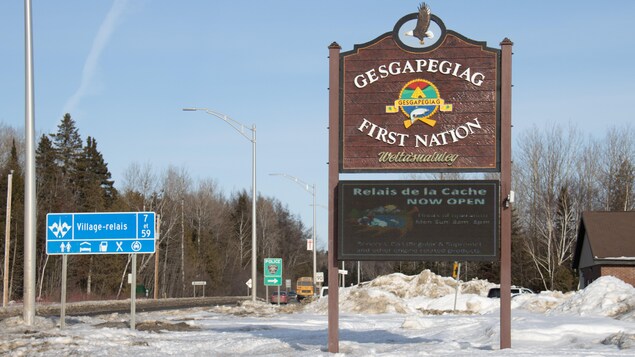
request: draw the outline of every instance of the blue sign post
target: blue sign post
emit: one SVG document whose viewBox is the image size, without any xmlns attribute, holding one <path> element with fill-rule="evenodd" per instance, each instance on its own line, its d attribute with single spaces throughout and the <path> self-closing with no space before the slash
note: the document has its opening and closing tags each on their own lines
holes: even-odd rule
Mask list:
<svg viewBox="0 0 635 357">
<path fill-rule="evenodd" d="M 46 244 L 47 254 L 56 255 L 111 254 L 130 254 L 135 253 L 146 254 L 155 253 L 155 212 L 137 212 L 123 213 L 53 213 L 47 214 L 47 225 Z"/>
</svg>

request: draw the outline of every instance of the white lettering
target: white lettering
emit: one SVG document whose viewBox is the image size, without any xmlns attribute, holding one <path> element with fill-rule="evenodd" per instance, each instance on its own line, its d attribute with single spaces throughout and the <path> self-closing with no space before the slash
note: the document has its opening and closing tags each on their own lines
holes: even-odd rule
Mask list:
<svg viewBox="0 0 635 357">
<path fill-rule="evenodd" d="M 425 72 L 434 73 L 440 73 L 444 75 L 450 75 L 464 80 L 476 86 L 480 87 L 485 80 L 485 75 L 480 72 L 473 72 L 471 68 L 462 69 L 461 63 L 454 63 L 446 60 L 440 61 L 436 59 L 415 59 L 415 65 L 409 61 L 400 62 L 396 61 L 380 65 L 354 77 L 354 83 L 356 87 L 360 89 L 389 76 L 395 76 L 408 73 L 421 73 Z"/>
<path fill-rule="evenodd" d="M 438 69 L 438 65 L 439 61 L 434 59 L 430 59 L 429 61 L 428 72 L 435 73 L 436 73 Z"/>
<path fill-rule="evenodd" d="M 368 84 L 366 80 L 366 76 L 365 78 L 364 75 L 359 75 L 355 77 L 354 82 L 356 87 L 360 88 L 360 89 L 364 87 Z"/>
<path fill-rule="evenodd" d="M 400 68 L 400 63 L 398 62 L 391 62 L 389 65 L 389 73 L 392 75 L 397 75 L 401 73 Z"/>
<path fill-rule="evenodd" d="M 466 138 L 475 132 L 475 129 L 482 129 L 477 117 L 470 122 L 466 122 L 465 124 L 437 134 L 428 134 L 421 136 L 416 133 L 414 137 L 415 141 L 415 147 L 425 146 L 424 147 L 440 146 L 447 145 L 451 139 L 452 144 Z M 449 134 L 450 137 L 446 136 Z"/>
<path fill-rule="evenodd" d="M 367 136 L 390 145 L 396 144 L 401 147 L 405 146 L 405 141 L 409 136 L 409 134 L 406 134 L 390 131 L 384 128 L 382 128 L 371 122 L 364 117 L 362 122 L 357 129 L 361 132 L 366 132 Z"/>
<path fill-rule="evenodd" d="M 368 71 L 367 70 L 366 74 L 369 80 L 369 83 L 372 83 L 378 80 L 379 79 L 376 74 L 375 71 L 375 69 L 372 69 Z"/>
</svg>

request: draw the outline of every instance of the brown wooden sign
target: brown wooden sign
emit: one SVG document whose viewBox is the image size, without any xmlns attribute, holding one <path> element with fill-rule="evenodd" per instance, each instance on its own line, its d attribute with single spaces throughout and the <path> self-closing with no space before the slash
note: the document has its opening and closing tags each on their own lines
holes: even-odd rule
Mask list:
<svg viewBox="0 0 635 357">
<path fill-rule="evenodd" d="M 439 25 L 439 37 L 433 46 L 417 48 L 406 46 L 399 36 L 400 26 L 410 18 L 406 17 L 395 26 L 395 30 L 340 55 L 341 98 L 340 105 L 340 172 L 467 171 L 499 171 L 500 159 L 498 91 L 500 79 L 500 50 L 489 48 L 482 42 L 476 42 L 445 28 L 440 20 L 433 15 L 433 21 Z"/>
<path fill-rule="evenodd" d="M 500 255 L 500 291 L 511 291 L 511 212 L 513 201 L 511 186 L 511 90 L 512 42 L 506 38 L 500 43 L 501 49 L 488 48 L 485 42 L 477 42 L 446 28 L 425 3 L 420 3 L 417 12 L 402 17 L 391 31 L 342 54 L 336 41 L 329 46 L 329 213 L 328 281 L 331 292 L 329 296 L 328 351 L 338 353 L 339 260 L 497 260 Z M 449 171 L 482 172 L 500 172 L 500 181 L 340 181 L 340 173 L 397 172 L 445 172 Z M 500 349 L 511 348 L 511 294 L 501 294 Z"/>
</svg>

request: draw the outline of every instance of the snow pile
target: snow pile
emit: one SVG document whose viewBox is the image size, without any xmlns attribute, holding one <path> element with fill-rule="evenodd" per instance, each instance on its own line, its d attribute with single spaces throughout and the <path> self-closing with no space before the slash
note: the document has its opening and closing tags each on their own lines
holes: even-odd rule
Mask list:
<svg viewBox="0 0 635 357">
<path fill-rule="evenodd" d="M 623 319 L 635 320 L 635 288 L 619 279 L 611 276 L 605 276 L 596 280 L 584 289 L 578 292 L 561 304 L 555 307 L 552 312 L 573 313 L 583 316 L 592 315 L 597 315 Z"/>
<path fill-rule="evenodd" d="M 457 283 L 454 279 L 437 275 L 425 269 L 422 273 L 412 276 L 397 273 L 381 276 L 366 284 L 340 289 L 340 311 L 348 313 L 373 314 L 394 313 L 404 314 L 421 313 L 425 315 L 436 315 L 449 313 L 460 314 L 486 314 L 495 312 L 500 308 L 500 300 L 486 297 L 488 290 L 496 285 L 485 280 L 475 280 L 462 283 L 457 294 Z M 614 277 L 607 276 L 599 278 L 585 289 L 577 292 L 564 293 L 557 291 L 546 291 L 539 294 L 523 294 L 512 298 L 512 309 L 526 310 L 535 313 L 573 313 L 582 316 L 592 316 L 597 315 L 622 319 L 635 320 L 635 288 Z M 305 310 L 320 313 L 327 313 L 328 309 L 327 297 L 307 305 Z"/>
<path fill-rule="evenodd" d="M 438 298 L 450 294 L 454 294 L 458 283 L 455 279 L 448 277 L 444 277 L 437 275 L 427 269 L 417 275 L 409 276 L 399 273 L 395 273 L 378 277 L 368 284 L 369 287 L 376 287 L 391 292 L 397 296 L 406 299 L 420 297 Z M 461 292 L 465 293 L 485 296 L 490 288 L 496 286 L 486 280 L 474 280 L 461 283 Z"/>
<path fill-rule="evenodd" d="M 455 294 L 458 284 L 454 279 L 437 275 L 428 270 L 424 270 L 420 274 L 412 276 L 396 273 L 378 277 L 367 284 L 345 288 L 340 288 L 340 311 L 352 313 L 377 314 L 394 312 L 402 314 L 409 314 L 419 311 L 425 314 L 437 314 L 455 311 L 474 313 L 490 312 L 497 307 L 497 301 L 484 297 L 489 289 L 496 285 L 483 280 L 477 280 L 461 283 L 459 294 Z M 306 310 L 321 313 L 326 313 L 328 309 L 327 299 L 323 298 L 307 306 Z"/>
<path fill-rule="evenodd" d="M 0 331 L 6 331 L 13 330 L 15 331 L 26 330 L 27 328 L 22 317 L 15 316 L 17 317 L 11 317 L 0 321 Z M 49 319 L 39 316 L 35 316 L 34 321 L 32 328 L 40 330 L 49 330 L 55 328 L 55 323 Z"/>
<path fill-rule="evenodd" d="M 380 288 L 374 288 L 367 286 L 355 286 L 346 288 L 340 288 L 339 305 L 340 311 L 352 313 L 373 314 L 381 314 L 390 312 L 394 312 L 402 314 L 407 313 L 411 313 L 415 311 L 408 307 L 404 300 L 391 291 L 387 291 Z M 305 310 L 325 314 L 328 310 L 328 298 L 325 297 L 306 305 Z"/>
<path fill-rule="evenodd" d="M 538 294 L 523 294 L 516 296 L 512 299 L 512 308 L 516 308 L 530 311 L 536 313 L 545 313 L 552 310 L 562 304 L 566 300 L 575 294 L 573 292 L 565 293 L 557 291 L 544 291 Z"/>
<path fill-rule="evenodd" d="M 224 305 L 211 307 L 208 311 L 224 314 L 239 316 L 257 316 L 261 317 L 272 316 L 280 312 L 276 305 L 260 301 L 255 301 L 247 300 L 236 306 L 228 306 Z"/>
</svg>

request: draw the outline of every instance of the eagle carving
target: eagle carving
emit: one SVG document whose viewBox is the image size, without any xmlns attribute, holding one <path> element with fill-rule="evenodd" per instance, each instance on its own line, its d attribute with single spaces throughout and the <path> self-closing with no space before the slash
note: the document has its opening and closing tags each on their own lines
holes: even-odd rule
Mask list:
<svg viewBox="0 0 635 357">
<path fill-rule="evenodd" d="M 419 40 L 421 45 L 423 45 L 426 38 L 433 38 L 434 34 L 429 30 L 431 15 L 431 10 L 425 2 L 419 5 L 418 12 L 417 22 L 415 28 L 405 33 L 405 35 L 415 37 Z"/>
</svg>

